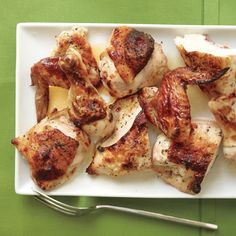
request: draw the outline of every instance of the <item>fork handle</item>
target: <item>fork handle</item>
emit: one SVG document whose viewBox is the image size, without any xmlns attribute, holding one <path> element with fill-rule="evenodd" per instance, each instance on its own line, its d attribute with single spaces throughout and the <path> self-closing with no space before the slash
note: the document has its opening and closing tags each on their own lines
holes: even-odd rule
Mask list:
<svg viewBox="0 0 236 236">
<path fill-rule="evenodd" d="M 108 209 L 117 211 L 130 213 L 149 217 L 163 220 L 192 226 L 197 227 L 209 229 L 213 230 L 217 230 L 218 228 L 218 226 L 214 224 L 202 222 L 198 221 L 190 220 L 183 218 L 176 217 L 162 214 L 158 213 L 152 212 L 136 209 L 129 208 L 117 206 L 109 205 L 98 205 L 97 204 L 96 209 Z"/>
</svg>

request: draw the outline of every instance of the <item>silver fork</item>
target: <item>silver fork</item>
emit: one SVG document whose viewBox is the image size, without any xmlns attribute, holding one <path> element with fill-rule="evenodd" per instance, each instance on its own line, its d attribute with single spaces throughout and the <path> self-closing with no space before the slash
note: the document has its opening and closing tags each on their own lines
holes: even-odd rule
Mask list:
<svg viewBox="0 0 236 236">
<path fill-rule="evenodd" d="M 217 230 L 218 226 L 214 224 L 197 221 L 166 215 L 158 213 L 150 212 L 142 210 L 135 209 L 117 206 L 109 205 L 97 205 L 89 207 L 76 207 L 66 204 L 54 199 L 47 195 L 37 190 L 33 189 L 34 192 L 38 194 L 34 196 L 37 200 L 49 207 L 55 210 L 68 215 L 76 216 L 80 216 L 94 212 L 102 209 L 106 209 L 124 212 L 140 215 L 158 219 L 169 221 L 173 222 L 192 226 L 197 227 L 209 229 L 213 230 Z"/>
</svg>

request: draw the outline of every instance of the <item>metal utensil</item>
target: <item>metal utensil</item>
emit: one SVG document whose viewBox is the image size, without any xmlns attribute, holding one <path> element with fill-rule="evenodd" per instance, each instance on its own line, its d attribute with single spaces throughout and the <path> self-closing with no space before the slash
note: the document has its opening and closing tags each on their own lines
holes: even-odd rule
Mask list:
<svg viewBox="0 0 236 236">
<path fill-rule="evenodd" d="M 66 204 L 54 199 L 47 195 L 37 190 L 33 189 L 34 192 L 38 194 L 39 195 L 34 196 L 36 200 L 37 200 L 49 207 L 55 210 L 68 215 L 75 216 L 80 216 L 94 212 L 102 209 L 106 209 L 124 212 L 135 214 L 163 220 L 169 221 L 196 227 L 204 228 L 213 230 L 217 230 L 218 226 L 214 224 L 197 221 L 181 218 L 162 214 L 154 212 L 150 212 L 142 210 L 135 209 L 117 206 L 109 205 L 97 205 L 90 207 L 77 207 Z"/>
</svg>

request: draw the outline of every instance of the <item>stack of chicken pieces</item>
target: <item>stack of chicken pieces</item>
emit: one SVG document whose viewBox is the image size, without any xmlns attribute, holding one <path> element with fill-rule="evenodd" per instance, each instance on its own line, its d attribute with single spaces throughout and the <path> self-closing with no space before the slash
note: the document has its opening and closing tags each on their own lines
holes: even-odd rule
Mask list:
<svg viewBox="0 0 236 236">
<path fill-rule="evenodd" d="M 93 158 L 85 172 L 91 175 L 98 175 L 119 176 L 142 170 L 153 170 L 163 179 L 180 190 L 192 194 L 200 193 L 201 184 L 215 160 L 222 138 L 222 128 L 224 135 L 224 149 L 227 156 L 233 157 L 233 146 L 234 128 L 231 119 L 234 113 L 228 113 L 228 109 L 233 109 L 234 99 L 234 92 L 221 83 L 234 87 L 233 68 L 233 57 L 225 56 L 224 48 L 220 47 L 222 57 L 204 51 L 190 50 L 187 46 L 194 36 L 177 37 L 175 42 L 187 66 L 170 71 L 161 45 L 154 40 L 151 35 L 126 26 L 121 26 L 113 30 L 109 46 L 100 54 L 100 60 L 97 64 L 87 37 L 87 30 L 80 27 L 67 31 L 62 32 L 57 39 L 57 45 L 51 56 L 43 59 L 33 65 L 31 69 L 32 83 L 36 89 L 35 99 L 38 123 L 25 134 L 12 140 L 12 142 L 29 163 L 33 180 L 42 189 L 49 190 L 63 183 L 72 177 L 84 159 Z M 221 128 L 214 121 L 208 120 L 191 120 L 189 100 L 186 91 L 187 85 L 198 85 L 212 97 L 209 104 Z M 49 95 L 49 86 L 57 86 L 68 89 L 68 107 L 60 111 L 56 110 L 48 115 Z M 152 151 L 148 133 L 148 121 L 163 133 L 158 136 Z M 110 104 L 103 100 L 98 91 L 102 84 L 116 100 Z M 221 110 L 225 110 L 224 117 Z M 196 35 L 200 38 L 205 36 Z"/>
</svg>

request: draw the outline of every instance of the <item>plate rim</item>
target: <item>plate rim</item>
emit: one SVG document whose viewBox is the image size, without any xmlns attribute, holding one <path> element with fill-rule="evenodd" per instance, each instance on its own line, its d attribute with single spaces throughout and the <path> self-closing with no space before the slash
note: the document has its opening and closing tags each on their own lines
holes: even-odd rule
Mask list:
<svg viewBox="0 0 236 236">
<path fill-rule="evenodd" d="M 18 136 L 19 134 L 19 118 L 18 120 L 19 112 L 19 100 L 17 99 L 19 95 L 19 70 L 20 52 L 19 50 L 21 29 L 33 27 L 35 28 L 46 27 L 70 27 L 77 26 L 88 27 L 113 28 L 119 26 L 124 25 L 136 28 L 149 29 L 186 29 L 203 29 L 230 30 L 228 29 L 236 30 L 236 25 L 193 25 L 183 24 L 179 25 L 175 24 L 147 24 L 113 23 L 89 23 L 57 22 L 19 22 L 16 26 L 16 56 L 15 79 L 15 135 Z M 168 196 L 164 197 L 156 196 L 135 196 L 135 194 L 124 195 L 112 195 L 108 194 L 104 195 L 100 194 L 77 194 L 63 193 L 65 194 L 57 193 L 53 193 L 47 192 L 48 195 L 61 196 L 76 196 L 99 197 L 110 197 L 129 198 L 133 198 L 162 199 L 160 198 L 167 199 L 229 199 L 236 198 L 236 195 L 223 197 L 218 196 L 210 197 L 211 196 L 192 195 L 184 193 L 184 196 Z M 19 171 L 18 167 L 21 158 L 19 152 L 15 148 L 15 179 L 14 183 L 15 187 L 15 192 L 20 195 L 37 195 L 33 192 L 33 188 L 39 189 L 35 184 L 30 191 L 25 191 L 19 188 Z"/>
</svg>

